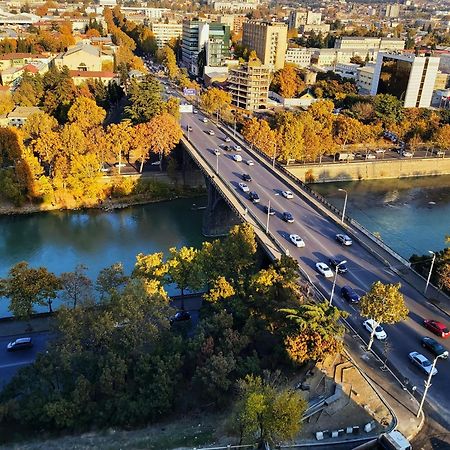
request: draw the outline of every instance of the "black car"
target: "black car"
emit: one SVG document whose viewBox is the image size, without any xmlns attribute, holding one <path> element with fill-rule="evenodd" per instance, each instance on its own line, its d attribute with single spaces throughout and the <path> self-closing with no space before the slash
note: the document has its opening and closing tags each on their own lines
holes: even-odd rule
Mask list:
<svg viewBox="0 0 450 450">
<path fill-rule="evenodd" d="M 343 274 L 348 272 L 348 269 L 345 264 L 339 264 L 342 263 L 338 260 L 331 258 L 329 260 L 329 266 L 333 268 L 333 269 L 337 269 L 335 268 L 338 267 L 338 272 L 339 274 Z"/>
<path fill-rule="evenodd" d="M 272 215 L 270 216 L 275 215 L 275 211 L 271 206 L 269 211 L 269 207 L 270 206 L 266 205 L 264 207 L 264 212 L 267 214 Z"/>
<path fill-rule="evenodd" d="M 431 337 L 426 336 L 421 338 L 421 345 L 435 355 L 438 356 L 445 358 L 448 358 L 448 352 L 441 344 Z"/>
<path fill-rule="evenodd" d="M 32 338 L 30 337 L 22 337 L 8 343 L 7 346 L 7 351 L 14 351 L 28 349 L 32 347 L 33 345 Z"/>
<path fill-rule="evenodd" d="M 170 318 L 170 323 L 172 324 L 175 322 L 179 322 L 186 321 L 191 319 L 191 316 L 189 312 L 188 311 L 180 310 L 182 311 L 178 311 L 175 315 Z"/>
<path fill-rule="evenodd" d="M 249 194 L 249 199 L 254 203 L 258 203 L 260 202 L 260 198 L 258 194 L 254 191 L 251 191 Z"/>
<path fill-rule="evenodd" d="M 246 182 L 251 182 L 252 180 L 251 176 L 248 174 L 244 174 L 246 173 L 242 174 L 242 180 Z"/>
<path fill-rule="evenodd" d="M 360 299 L 360 296 L 349 286 L 343 286 L 341 289 L 341 296 L 346 300 L 351 303 L 358 303 Z"/>
<path fill-rule="evenodd" d="M 224 150 L 225 151 L 231 151 L 231 147 L 227 145 L 223 145 L 222 147 Z"/>
<path fill-rule="evenodd" d="M 294 219 L 291 213 L 287 212 L 283 212 L 282 216 L 283 220 L 289 223 L 293 223 L 294 221 Z"/>
</svg>

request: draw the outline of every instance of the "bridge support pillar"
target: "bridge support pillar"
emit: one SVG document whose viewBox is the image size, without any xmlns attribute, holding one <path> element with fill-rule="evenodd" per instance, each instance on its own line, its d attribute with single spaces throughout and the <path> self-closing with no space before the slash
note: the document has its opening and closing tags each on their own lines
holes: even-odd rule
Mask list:
<svg viewBox="0 0 450 450">
<path fill-rule="evenodd" d="M 241 223 L 240 219 L 224 200 L 207 177 L 205 175 L 205 182 L 208 194 L 208 200 L 206 209 L 204 210 L 202 231 L 204 236 L 209 237 L 217 237 L 227 235 L 230 230 L 233 226 Z"/>
</svg>

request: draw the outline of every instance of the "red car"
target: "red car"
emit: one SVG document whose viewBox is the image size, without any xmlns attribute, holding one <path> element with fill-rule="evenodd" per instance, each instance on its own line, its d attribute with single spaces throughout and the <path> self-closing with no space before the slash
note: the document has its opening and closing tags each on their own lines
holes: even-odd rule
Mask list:
<svg viewBox="0 0 450 450">
<path fill-rule="evenodd" d="M 445 325 L 440 322 L 434 320 L 424 319 L 423 323 L 424 327 L 431 331 L 433 333 L 443 338 L 447 338 L 450 337 L 450 331 Z"/>
</svg>

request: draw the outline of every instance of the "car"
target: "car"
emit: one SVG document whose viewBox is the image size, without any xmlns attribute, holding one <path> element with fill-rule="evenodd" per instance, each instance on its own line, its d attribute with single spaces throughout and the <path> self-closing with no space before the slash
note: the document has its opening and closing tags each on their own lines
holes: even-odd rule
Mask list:
<svg viewBox="0 0 450 450">
<path fill-rule="evenodd" d="M 288 199 L 292 199 L 293 197 L 293 193 L 291 191 L 287 190 L 283 191 L 282 192 L 282 196 Z"/>
<path fill-rule="evenodd" d="M 30 337 L 21 337 L 23 338 L 18 338 L 13 341 L 12 341 L 7 344 L 7 351 L 14 351 L 28 349 L 32 347 L 33 345 L 32 338 Z"/>
<path fill-rule="evenodd" d="M 338 272 L 339 274 L 343 274 L 348 272 L 348 269 L 345 264 L 341 264 L 341 261 L 338 260 L 333 258 L 330 258 L 329 261 L 329 265 L 334 269 L 336 269 L 337 266 Z"/>
<path fill-rule="evenodd" d="M 413 153 L 408 151 L 404 151 L 400 154 L 404 157 L 413 157 Z"/>
<path fill-rule="evenodd" d="M 231 151 L 231 147 L 227 145 L 223 145 L 220 147 L 222 147 L 224 151 Z"/>
<path fill-rule="evenodd" d="M 264 208 L 264 212 L 267 214 L 272 215 L 270 216 L 275 215 L 275 210 L 271 207 L 270 206 L 270 210 L 268 205 L 265 205 Z"/>
<path fill-rule="evenodd" d="M 207 132 L 210 136 L 214 136 L 215 134 L 214 130 L 208 130 Z"/>
<path fill-rule="evenodd" d="M 187 131 L 192 132 L 193 130 L 192 126 L 188 126 L 187 129 Z"/>
<path fill-rule="evenodd" d="M 198 112 L 198 110 L 197 109 L 193 109 L 193 114 L 197 114 Z"/>
<path fill-rule="evenodd" d="M 236 154 L 232 156 L 233 160 L 237 162 L 241 162 L 242 160 L 242 156 L 238 154 Z"/>
<path fill-rule="evenodd" d="M 374 336 L 379 340 L 384 340 L 388 337 L 382 326 L 378 324 L 375 320 L 371 319 L 367 319 L 367 320 L 363 322 L 363 325 L 366 330 L 371 334 L 374 329 Z"/>
<path fill-rule="evenodd" d="M 182 311 L 179 311 L 169 319 L 170 323 L 172 324 L 176 322 L 180 322 L 190 320 L 191 318 L 191 316 L 189 312 L 184 310 L 180 310 Z"/>
<path fill-rule="evenodd" d="M 102 165 L 100 169 L 101 172 L 111 172 L 111 167 L 106 163 Z"/>
<path fill-rule="evenodd" d="M 252 181 L 252 177 L 248 174 L 244 173 L 243 175 L 242 173 L 242 180 L 247 182 L 251 182 Z"/>
<path fill-rule="evenodd" d="M 289 223 L 293 223 L 294 221 L 293 215 L 289 212 L 283 212 L 282 217 L 285 222 Z"/>
<path fill-rule="evenodd" d="M 295 245 L 300 248 L 301 247 L 305 247 L 305 244 L 303 240 L 299 235 L 295 234 L 290 234 L 289 237 L 290 241 Z"/>
<path fill-rule="evenodd" d="M 352 240 L 348 235 L 344 234 L 336 234 L 336 240 L 339 242 L 343 245 L 348 246 L 352 245 Z"/>
<path fill-rule="evenodd" d="M 247 165 L 252 166 L 254 165 L 254 162 L 252 160 L 248 160 L 246 161 Z"/>
<path fill-rule="evenodd" d="M 208 119 L 205 117 L 202 118 L 203 123 L 208 123 Z"/>
<path fill-rule="evenodd" d="M 234 151 L 239 152 L 242 150 L 241 146 L 239 145 L 234 145 L 233 147 Z"/>
<path fill-rule="evenodd" d="M 254 203 L 258 203 L 260 202 L 260 198 L 258 194 L 254 191 L 253 191 L 249 193 L 249 199 Z"/>
<path fill-rule="evenodd" d="M 425 348 L 435 355 L 444 358 L 448 358 L 448 351 L 438 342 L 434 339 L 430 337 L 426 336 L 425 336 L 421 338 L 421 344 L 423 348 Z"/>
<path fill-rule="evenodd" d="M 213 150 L 213 152 L 216 156 L 220 156 L 221 154 L 220 150 L 216 148 Z"/>
<path fill-rule="evenodd" d="M 365 158 L 366 160 L 371 159 L 376 159 L 376 155 L 371 153 L 367 153 L 366 155 L 365 153 Z"/>
<path fill-rule="evenodd" d="M 360 296 L 349 286 L 343 286 L 341 289 L 341 297 L 345 299 L 347 301 L 351 303 L 358 303 L 360 300 Z"/>
<path fill-rule="evenodd" d="M 443 324 L 440 322 L 434 320 L 428 319 L 424 319 L 423 322 L 423 326 L 438 336 L 443 338 L 447 338 L 450 337 L 450 332 L 448 328 Z"/>
<path fill-rule="evenodd" d="M 328 266 L 328 265 L 322 262 L 318 262 L 317 264 L 316 262 L 316 269 L 323 275 L 327 278 L 333 277 L 334 275 L 332 271 Z"/>
<path fill-rule="evenodd" d="M 411 352 L 410 354 L 409 352 L 409 357 L 410 361 L 421 369 L 428 375 L 430 375 L 432 368 L 432 363 L 423 355 L 417 352 Z M 437 374 L 438 372 L 436 368 L 433 368 L 432 375 L 433 376 Z"/>
<path fill-rule="evenodd" d="M 244 192 L 249 192 L 249 188 L 247 184 L 242 182 L 241 181 L 238 185 L 240 189 Z"/>
<path fill-rule="evenodd" d="M 114 164 L 114 167 L 119 168 L 121 168 L 126 167 L 126 163 L 120 162 L 120 163 L 118 162 Z"/>
<path fill-rule="evenodd" d="M 224 141 L 228 143 L 232 141 L 231 140 L 228 136 L 224 138 Z"/>
</svg>

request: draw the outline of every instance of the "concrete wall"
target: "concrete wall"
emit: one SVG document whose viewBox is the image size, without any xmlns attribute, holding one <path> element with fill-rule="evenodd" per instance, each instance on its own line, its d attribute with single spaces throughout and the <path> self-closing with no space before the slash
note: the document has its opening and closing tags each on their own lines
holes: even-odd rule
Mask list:
<svg viewBox="0 0 450 450">
<path fill-rule="evenodd" d="M 414 159 L 386 160 L 376 161 L 367 161 L 343 163 L 335 163 L 299 165 L 289 165 L 285 168 L 299 179 L 306 182 L 324 182 L 346 180 L 361 180 L 374 179 L 393 178 L 414 177 L 440 175 L 446 175 L 450 174 L 450 158 L 434 158 L 420 159 L 416 158 Z"/>
</svg>

